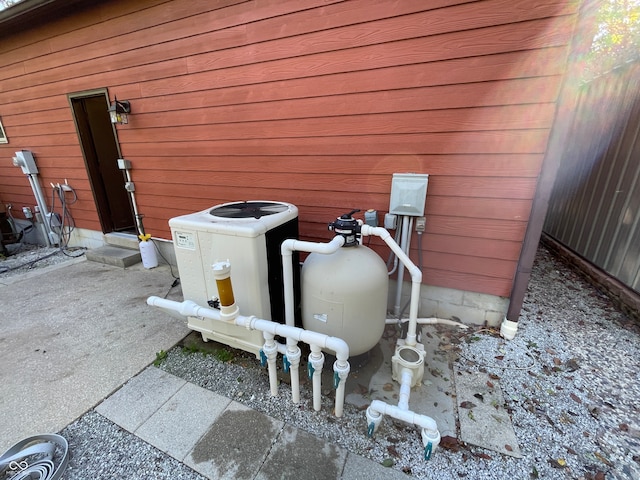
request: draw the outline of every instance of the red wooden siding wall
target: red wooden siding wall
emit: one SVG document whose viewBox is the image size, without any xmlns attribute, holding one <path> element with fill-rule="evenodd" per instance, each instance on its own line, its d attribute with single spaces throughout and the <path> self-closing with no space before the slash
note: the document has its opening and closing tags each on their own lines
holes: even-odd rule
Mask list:
<svg viewBox="0 0 640 480">
<path fill-rule="evenodd" d="M 0 197 L 17 206 L 34 204 L 26 179 L 10 162 L 14 150 L 29 149 L 35 153 L 45 185 L 67 179 L 80 197 L 71 210 L 79 228 L 100 229 L 66 94 L 107 86 L 110 97 L 131 100 L 130 124 L 117 127 L 123 156 L 131 161 L 139 206 L 148 233 L 169 239 L 167 219 L 227 201 L 257 199 L 290 201 L 299 207 L 302 237 L 314 240 L 330 239 L 325 224 L 353 207 L 387 212 L 392 172 L 430 173 L 427 203 L 427 233 L 424 237 L 425 283 L 504 296 L 508 296 L 554 114 L 556 101 L 577 11 L 577 3 L 558 0 L 402 0 L 257 0 L 251 1 L 128 0 L 109 2 L 40 28 L 0 39 L 0 113 L 10 144 L 0 146 Z"/>
</svg>

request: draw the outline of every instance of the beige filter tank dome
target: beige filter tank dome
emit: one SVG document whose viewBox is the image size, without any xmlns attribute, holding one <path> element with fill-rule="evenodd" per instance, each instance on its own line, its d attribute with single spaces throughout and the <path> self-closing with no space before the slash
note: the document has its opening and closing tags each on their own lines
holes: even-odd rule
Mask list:
<svg viewBox="0 0 640 480">
<path fill-rule="evenodd" d="M 348 343 L 351 356 L 359 355 L 368 351 L 379 342 L 384 330 L 387 310 L 388 276 L 386 264 L 374 251 L 364 245 L 343 247 L 331 255 L 315 253 L 309 255 L 303 265 L 301 273 L 302 307 L 302 322 L 305 329 L 341 338 Z"/>
</svg>

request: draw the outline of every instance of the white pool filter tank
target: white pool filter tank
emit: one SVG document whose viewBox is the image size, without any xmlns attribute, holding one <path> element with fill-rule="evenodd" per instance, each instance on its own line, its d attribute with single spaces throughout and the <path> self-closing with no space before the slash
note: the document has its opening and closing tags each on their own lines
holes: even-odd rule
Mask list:
<svg viewBox="0 0 640 480">
<path fill-rule="evenodd" d="M 384 332 L 387 308 L 388 286 L 388 276 L 386 264 L 372 249 L 358 243 L 355 236 L 347 233 L 345 245 L 334 253 L 328 255 L 313 253 L 308 256 L 303 265 L 301 273 L 302 307 L 302 325 L 306 329 L 341 338 L 349 345 L 350 356 L 356 356 L 367 352 L 378 343 Z M 349 220 L 351 213 L 338 218 L 338 225 L 333 224 L 335 232 L 343 235 L 348 231 L 339 220 Z"/>
</svg>

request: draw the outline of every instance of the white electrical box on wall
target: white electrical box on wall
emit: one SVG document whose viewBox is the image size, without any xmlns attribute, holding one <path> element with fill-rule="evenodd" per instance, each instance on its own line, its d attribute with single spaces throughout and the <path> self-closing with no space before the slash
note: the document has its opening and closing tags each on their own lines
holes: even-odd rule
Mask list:
<svg viewBox="0 0 640 480">
<path fill-rule="evenodd" d="M 36 165 L 35 160 L 31 152 L 27 150 L 23 150 L 15 152 L 16 155 L 13 159 L 13 165 L 21 167 L 23 174 L 38 174 L 38 169 Z"/>
<path fill-rule="evenodd" d="M 413 216 L 423 216 L 425 207 L 429 174 L 401 173 L 394 173 L 392 179 L 389 213 L 398 215 Z"/>
</svg>

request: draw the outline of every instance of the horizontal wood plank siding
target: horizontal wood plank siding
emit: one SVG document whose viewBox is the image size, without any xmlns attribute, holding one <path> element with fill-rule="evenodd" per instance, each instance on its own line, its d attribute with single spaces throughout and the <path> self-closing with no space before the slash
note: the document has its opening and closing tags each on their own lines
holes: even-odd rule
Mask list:
<svg viewBox="0 0 640 480">
<path fill-rule="evenodd" d="M 508 296 L 549 136 L 578 5 L 560 0 L 348 0 L 239 0 L 209 1 L 117 0 L 6 38 L 0 45 L 0 116 L 11 143 L 0 146 L 0 155 L 7 159 L 19 148 L 35 152 L 44 185 L 67 179 L 79 194 L 72 211 L 79 227 L 99 229 L 96 211 L 67 97 L 69 93 L 107 87 L 110 95 L 132 102 L 129 125 L 117 126 L 122 155 L 132 161 L 137 197 L 148 232 L 169 239 L 168 219 L 222 202 L 257 198 L 289 201 L 299 206 L 301 237 L 311 240 L 327 240 L 326 222 L 352 208 L 387 210 L 393 172 L 430 173 L 426 210 L 427 230 L 423 239 L 426 284 Z M 17 205 L 33 203 L 27 180 L 10 162 L 0 163 L 0 198 Z M 373 248 L 384 253 L 385 246 L 373 239 Z M 415 238 L 411 255 L 417 257 Z"/>
</svg>

